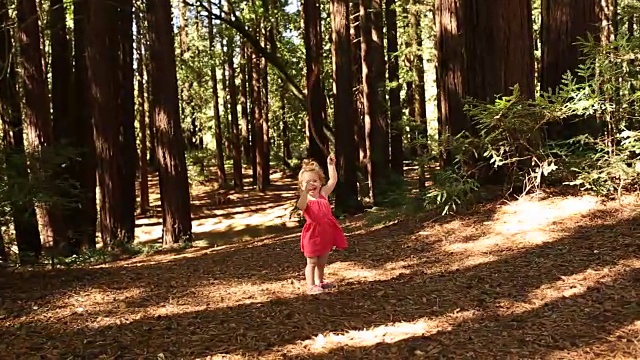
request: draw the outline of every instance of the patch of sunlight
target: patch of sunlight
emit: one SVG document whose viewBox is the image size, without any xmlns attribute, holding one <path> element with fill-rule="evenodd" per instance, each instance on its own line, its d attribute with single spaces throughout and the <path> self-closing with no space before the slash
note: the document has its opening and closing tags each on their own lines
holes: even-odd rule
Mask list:
<svg viewBox="0 0 640 360">
<path fill-rule="evenodd" d="M 493 226 L 498 232 L 505 234 L 513 234 L 533 229 L 545 227 L 556 221 L 578 215 L 584 215 L 595 209 L 598 204 L 598 198 L 593 196 L 581 196 L 579 197 L 555 198 L 538 201 L 534 199 L 526 197 L 502 207 L 496 215 L 496 220 Z"/>
<path fill-rule="evenodd" d="M 471 310 L 467 311 L 459 311 L 435 317 L 424 317 L 411 322 L 397 322 L 362 330 L 353 330 L 342 332 L 320 334 L 310 339 L 295 344 L 291 344 L 276 350 L 292 355 L 301 355 L 310 353 L 321 354 L 343 347 L 365 347 L 383 343 L 393 343 L 414 337 L 429 336 L 444 331 L 449 331 L 462 322 L 469 321 L 478 315 L 477 311 Z"/>
<path fill-rule="evenodd" d="M 96 288 L 75 293 L 69 292 L 49 305 L 40 308 L 34 306 L 33 311 L 28 317 L 16 320 L 14 323 L 18 324 L 28 322 L 36 322 L 51 323 L 61 321 L 73 315 L 85 315 L 94 312 L 108 311 L 119 303 L 129 299 L 138 297 L 144 291 L 138 288 L 119 290 L 117 292 L 107 289 L 102 289 Z"/>
<path fill-rule="evenodd" d="M 626 260 L 619 262 L 616 266 L 605 267 L 594 269 L 589 269 L 580 273 L 567 276 L 562 276 L 560 280 L 550 284 L 546 284 L 532 291 L 528 296 L 526 301 L 521 302 L 502 300 L 498 305 L 499 313 L 506 314 L 520 313 L 533 310 L 558 299 L 579 296 L 594 287 L 611 281 L 625 273 L 635 269 L 640 269 L 640 260 Z"/>
<path fill-rule="evenodd" d="M 484 223 L 491 226 L 490 233 L 480 237 L 476 240 L 467 242 L 455 242 L 446 246 L 446 250 L 452 252 L 484 253 L 517 248 L 524 248 L 555 240 L 564 234 L 566 230 L 580 223 L 580 219 L 595 209 L 598 205 L 598 198 L 591 196 L 580 196 L 582 197 L 553 198 L 540 201 L 528 198 L 523 198 L 500 208 L 495 215 L 495 220 Z"/>
<path fill-rule="evenodd" d="M 330 264 L 327 268 L 327 274 L 332 276 L 336 281 L 343 282 L 381 281 L 389 280 L 399 275 L 409 273 L 415 269 L 411 268 L 420 262 L 416 259 L 412 260 L 399 261 L 387 264 L 379 269 L 368 268 L 354 262 L 338 262 Z"/>
</svg>

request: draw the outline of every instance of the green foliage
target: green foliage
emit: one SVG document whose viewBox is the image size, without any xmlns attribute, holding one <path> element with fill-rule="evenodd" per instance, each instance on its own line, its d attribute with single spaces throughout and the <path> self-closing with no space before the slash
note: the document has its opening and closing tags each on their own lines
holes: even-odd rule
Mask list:
<svg viewBox="0 0 640 360">
<path fill-rule="evenodd" d="M 464 208 L 472 202 L 474 194 L 479 188 L 479 183 L 475 180 L 461 175 L 452 169 L 436 170 L 432 174 L 432 183 L 424 196 L 425 201 L 424 204 L 427 209 L 438 209 L 443 215 L 455 212 Z"/>
<path fill-rule="evenodd" d="M 215 152 L 209 149 L 204 149 L 200 150 L 191 150 L 186 153 L 186 158 L 188 170 L 188 177 L 191 182 L 202 184 L 208 183 L 215 175 Z"/>
</svg>

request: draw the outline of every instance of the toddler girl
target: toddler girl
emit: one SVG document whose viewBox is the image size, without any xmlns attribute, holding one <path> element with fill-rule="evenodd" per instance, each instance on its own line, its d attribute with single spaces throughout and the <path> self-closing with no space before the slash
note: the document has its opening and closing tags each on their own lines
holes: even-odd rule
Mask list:
<svg viewBox="0 0 640 360">
<path fill-rule="evenodd" d="M 334 155 L 330 154 L 327 160 L 329 171 L 329 180 L 326 185 L 322 186 L 325 178 L 322 169 L 315 161 L 304 160 L 299 176 L 300 197 L 297 203 L 298 208 L 302 210 L 306 220 L 301 236 L 301 249 L 307 260 L 305 275 L 309 294 L 316 294 L 332 287 L 332 285 L 324 282 L 324 268 L 327 262 L 329 254 L 332 248 L 345 249 L 347 245 L 345 236 L 339 224 L 333 215 L 328 199 L 329 195 L 333 190 L 337 182 L 337 174 Z"/>
</svg>

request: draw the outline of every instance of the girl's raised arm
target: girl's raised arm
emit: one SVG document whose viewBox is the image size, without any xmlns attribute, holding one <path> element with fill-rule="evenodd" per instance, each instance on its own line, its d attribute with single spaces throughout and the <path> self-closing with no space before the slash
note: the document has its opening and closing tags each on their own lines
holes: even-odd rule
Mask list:
<svg viewBox="0 0 640 360">
<path fill-rule="evenodd" d="M 327 159 L 328 168 L 329 172 L 329 179 L 326 185 L 322 189 L 322 193 L 326 198 L 331 194 L 335 187 L 338 179 L 335 156 L 331 153 Z"/>
</svg>

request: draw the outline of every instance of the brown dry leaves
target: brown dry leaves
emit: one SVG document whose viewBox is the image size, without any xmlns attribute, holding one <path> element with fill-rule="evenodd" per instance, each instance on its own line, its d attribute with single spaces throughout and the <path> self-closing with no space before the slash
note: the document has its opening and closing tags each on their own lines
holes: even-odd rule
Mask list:
<svg viewBox="0 0 640 360">
<path fill-rule="evenodd" d="M 628 359 L 640 357 L 640 223 L 632 204 L 603 203 L 586 196 L 543 199 L 526 199 L 509 204 L 488 206 L 468 215 L 424 222 L 416 219 L 352 235 L 349 250 L 333 255 L 326 275 L 338 285 L 334 291 L 312 297 L 304 294 L 302 271 L 304 264 L 296 236 L 271 237 L 248 243 L 212 248 L 194 248 L 176 255 L 158 255 L 92 268 L 50 272 L 0 273 L 0 351 L 4 358 L 171 359 L 282 359 L 354 359 L 467 358 Z"/>
</svg>

